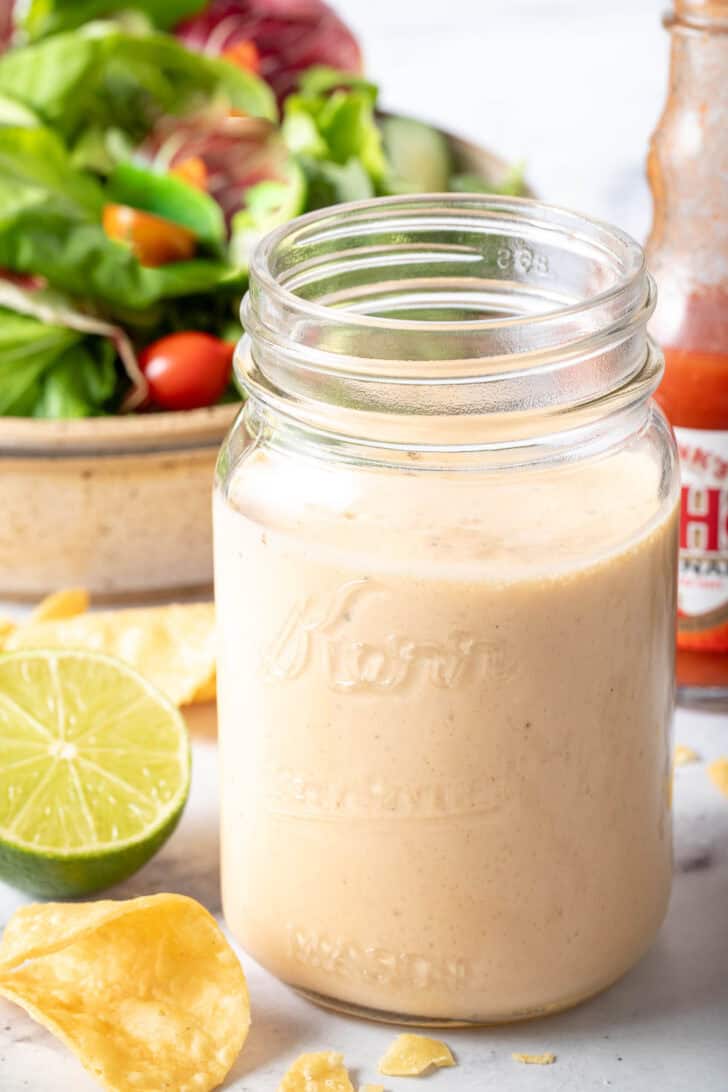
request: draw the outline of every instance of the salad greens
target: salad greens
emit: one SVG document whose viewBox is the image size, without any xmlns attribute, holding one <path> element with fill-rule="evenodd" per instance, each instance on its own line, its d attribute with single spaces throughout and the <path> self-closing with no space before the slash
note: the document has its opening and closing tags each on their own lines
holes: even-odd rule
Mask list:
<svg viewBox="0 0 728 1092">
<path fill-rule="evenodd" d="M 62 326 L 49 325 L 36 318 L 0 308 L 0 415 L 64 418 L 87 416 L 114 396 L 117 385 L 114 345 L 106 340 L 87 336 Z"/>
<path fill-rule="evenodd" d="M 448 142 L 435 129 L 411 119 L 379 116 L 376 86 L 359 75 L 323 65 L 293 72 L 278 66 L 276 92 L 234 54 L 214 55 L 208 40 L 202 53 L 175 35 L 183 20 L 198 15 L 210 22 L 222 0 L 32 0 L 19 7 L 12 47 L 0 57 L 0 414 L 57 418 L 124 412 L 140 407 L 148 391 L 139 354 L 161 338 L 200 331 L 230 343 L 241 334 L 235 310 L 245 288 L 251 251 L 263 233 L 304 211 L 376 195 L 451 189 L 494 189 L 480 178 L 456 173 Z M 504 192 L 523 192 L 522 170 L 505 180 Z M 248 18 L 247 0 L 239 0 L 240 18 Z M 261 45 L 270 65 L 272 45 Z M 224 399 L 238 397 L 232 383 Z M 224 13 L 236 4 L 225 0 Z"/>
<path fill-rule="evenodd" d="M 229 107 L 258 117 L 276 118 L 275 98 L 267 85 L 253 74 L 223 60 L 191 52 L 172 36 L 151 30 L 129 30 L 113 22 L 89 23 L 76 31 L 58 34 L 21 49 L 10 50 L 0 58 L 0 92 L 34 111 L 47 124 L 72 145 L 87 126 L 112 126 L 140 138 L 160 114 L 183 114 L 197 103 L 218 96 L 225 99 Z"/>
<path fill-rule="evenodd" d="M 108 16 L 131 7 L 145 14 L 154 25 L 166 31 L 186 18 L 199 12 L 205 7 L 205 0 L 129 0 L 125 3 L 118 0 L 31 0 L 26 6 L 25 15 L 21 17 L 20 24 L 31 40 L 54 33 L 79 27 L 90 21 Z"/>
<path fill-rule="evenodd" d="M 283 136 L 291 151 L 311 159 L 345 167 L 353 160 L 362 168 L 375 186 L 382 184 L 387 171 L 380 130 L 375 119 L 377 89 L 373 84 L 355 77 L 348 77 L 330 69 L 315 69 L 300 78 L 300 91 L 286 98 L 282 127 Z"/>
</svg>

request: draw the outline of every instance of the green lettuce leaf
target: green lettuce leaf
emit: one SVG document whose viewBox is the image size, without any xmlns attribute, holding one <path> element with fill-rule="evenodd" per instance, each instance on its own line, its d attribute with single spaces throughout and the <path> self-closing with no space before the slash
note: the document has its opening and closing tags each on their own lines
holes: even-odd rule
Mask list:
<svg viewBox="0 0 728 1092">
<path fill-rule="evenodd" d="M 80 334 L 62 327 L 50 326 L 26 315 L 17 314 L 0 306 L 0 415 L 27 416 L 32 415 L 40 394 L 42 376 L 71 347 L 77 344 L 82 338 Z"/>
<path fill-rule="evenodd" d="M 181 113 L 212 98 L 221 97 L 232 107 L 256 116 L 276 118 L 274 94 L 259 77 L 220 59 L 193 53 L 173 37 L 160 32 L 132 34 L 111 23 L 90 23 L 76 31 L 58 34 L 23 48 L 11 50 L 0 57 L 0 94 L 7 94 L 32 110 L 70 145 L 89 127 L 112 126 L 140 138 L 160 114 Z"/>
<path fill-rule="evenodd" d="M 99 360 L 108 373 L 109 365 L 104 363 L 105 356 L 110 361 L 116 360 L 119 365 L 119 377 L 125 372 L 123 409 L 135 409 L 145 401 L 148 390 L 148 385 L 139 365 L 134 347 L 127 333 L 120 327 L 80 309 L 65 295 L 51 288 L 24 285 L 0 276 L 0 311 L 29 317 L 48 329 L 61 329 L 75 333 L 77 348 L 80 340 L 95 347 L 94 359 Z M 109 389 L 110 380 L 105 378 L 101 378 L 90 390 L 102 390 L 96 397 L 106 397 L 104 392 Z"/>
<path fill-rule="evenodd" d="M 30 128 L 40 124 L 40 120 L 30 109 L 7 94 L 1 94 L 0 99 L 0 126 L 6 126 L 26 128 Z"/>
<path fill-rule="evenodd" d="M 61 326 L 51 325 L 36 318 L 0 306 L 0 416 L 31 416 L 49 418 L 83 417 L 103 413 L 114 398 L 119 384 L 113 343 L 102 338 L 85 336 L 81 333 Z"/>
<path fill-rule="evenodd" d="M 250 187 L 245 194 L 245 207 L 233 216 L 231 224 L 230 257 L 234 265 L 241 269 L 248 267 L 253 250 L 264 234 L 300 214 L 307 205 L 307 184 L 304 172 L 295 160 L 291 159 L 285 170 L 286 178 L 265 180 Z"/>
<path fill-rule="evenodd" d="M 310 211 L 336 204 L 367 199 L 375 195 L 375 189 L 370 177 L 359 160 L 353 158 L 343 165 L 306 156 L 300 156 L 299 162 L 305 176 L 307 191 L 306 209 Z"/>
<path fill-rule="evenodd" d="M 31 38 L 35 39 L 51 34 L 76 28 L 89 21 L 132 8 L 143 12 L 159 29 L 169 29 L 184 19 L 196 14 L 206 6 L 207 0 L 30 0 L 19 24 Z"/>
<path fill-rule="evenodd" d="M 114 347 L 110 342 L 94 338 L 93 345 L 88 338 L 85 343 L 73 346 L 62 353 L 40 378 L 38 395 L 33 406 L 33 416 L 37 418 L 62 419 L 77 418 L 100 415 L 110 405 L 118 386 Z"/>
<path fill-rule="evenodd" d="M 327 68 L 314 68 L 301 79 L 301 91 L 288 96 L 285 103 L 282 130 L 284 139 L 294 154 L 344 167 L 356 160 L 377 187 L 387 174 L 387 164 L 382 145 L 382 139 L 375 117 L 377 90 L 370 82 Z"/>
<path fill-rule="evenodd" d="M 70 214 L 100 219 L 104 201 L 103 191 L 93 178 L 74 169 L 64 146 L 54 133 L 44 127 L 22 128 L 8 126 L 0 129 L 0 222 L 11 216 L 15 208 L 25 206 L 31 198 L 34 202 L 45 198 L 52 199 Z"/>
<path fill-rule="evenodd" d="M 224 262 L 211 260 L 193 260 L 152 268 L 142 266 L 126 246 L 109 239 L 100 225 L 71 215 L 57 203 L 40 198 L 34 201 L 30 198 L 22 208 L 15 207 L 11 216 L 0 213 L 0 266 L 20 273 L 35 273 L 46 277 L 50 284 L 75 297 L 101 301 L 104 314 L 115 316 L 127 311 L 143 310 L 162 299 L 207 291 L 240 278 L 240 273 Z"/>
<path fill-rule="evenodd" d="M 298 80 L 298 87 L 301 92 L 307 95 L 319 95 L 326 94 L 335 90 L 347 90 L 356 89 L 366 91 L 374 104 L 378 96 L 378 88 L 376 84 L 357 74 L 343 71 L 327 65 L 314 65 L 303 71 Z"/>
</svg>

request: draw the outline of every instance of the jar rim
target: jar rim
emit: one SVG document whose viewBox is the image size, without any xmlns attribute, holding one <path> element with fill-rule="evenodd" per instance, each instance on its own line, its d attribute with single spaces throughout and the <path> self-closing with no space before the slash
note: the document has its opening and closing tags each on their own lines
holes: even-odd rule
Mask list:
<svg viewBox="0 0 728 1092">
<path fill-rule="evenodd" d="M 372 199 L 309 213 L 270 233 L 258 246 L 251 265 L 249 290 L 240 309 L 246 335 L 234 358 L 241 386 L 256 400 L 319 430 L 383 439 L 397 434 L 403 443 L 436 443 L 435 433 L 484 435 L 533 433 L 555 430 L 553 415 L 591 407 L 595 415 L 608 410 L 610 394 L 620 392 L 625 404 L 645 401 L 644 376 L 655 386 L 661 369 L 648 366 L 647 322 L 655 306 L 654 284 L 647 271 L 642 248 L 627 233 L 593 218 L 529 199 L 477 194 L 431 194 Z"/>
<path fill-rule="evenodd" d="M 625 268 L 623 275 L 607 288 L 584 300 L 537 314 L 468 320 L 467 328 L 488 330 L 507 325 L 536 325 L 545 321 L 557 321 L 589 308 L 595 308 L 622 294 L 645 276 L 646 269 L 643 247 L 628 233 L 604 220 L 532 198 L 487 194 L 467 194 L 445 192 L 371 198 L 315 210 L 289 221 L 265 235 L 254 249 L 250 264 L 250 278 L 266 291 L 278 295 L 291 310 L 298 311 L 302 317 L 315 317 L 333 323 L 341 322 L 362 328 L 386 328 L 417 333 L 460 329 L 462 322 L 394 318 L 358 313 L 348 309 L 338 309 L 303 298 L 279 279 L 271 269 L 272 259 L 282 244 L 313 227 L 335 226 L 342 218 L 352 218 L 355 224 L 372 215 L 384 219 L 398 210 L 413 213 L 434 208 L 441 214 L 446 210 L 522 215 L 529 211 L 542 213 L 541 221 L 522 219 L 523 224 L 564 230 L 580 228 L 613 243 L 613 254 L 620 247 Z"/>
</svg>

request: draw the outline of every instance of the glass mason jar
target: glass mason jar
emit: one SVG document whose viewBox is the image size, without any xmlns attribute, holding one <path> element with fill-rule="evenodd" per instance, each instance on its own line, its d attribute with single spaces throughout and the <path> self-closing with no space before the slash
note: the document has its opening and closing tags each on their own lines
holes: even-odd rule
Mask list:
<svg viewBox="0 0 728 1092">
<path fill-rule="evenodd" d="M 645 334 L 655 295 L 639 246 L 621 232 L 566 211 L 512 198 L 442 195 L 375 200 L 303 216 L 265 238 L 254 257 L 236 366 L 249 400 L 220 454 L 214 503 L 222 782 L 222 875 L 225 916 L 234 936 L 271 972 L 315 1000 L 367 1015 L 413 1023 L 498 1022 L 564 1008 L 602 989 L 625 972 L 649 945 L 665 913 L 671 878 L 671 766 L 678 488 L 675 448 L 668 425 L 651 400 L 663 362 Z"/>
</svg>

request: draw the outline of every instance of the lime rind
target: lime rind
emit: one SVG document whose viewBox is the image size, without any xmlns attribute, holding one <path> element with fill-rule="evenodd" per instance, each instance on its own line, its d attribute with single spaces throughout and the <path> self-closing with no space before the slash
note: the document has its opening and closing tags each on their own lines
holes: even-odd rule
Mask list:
<svg viewBox="0 0 728 1092">
<path fill-rule="evenodd" d="M 156 688 L 126 664 L 104 654 L 78 650 L 33 650 L 0 655 L 0 877 L 31 893 L 54 897 L 86 895 L 124 880 L 148 861 L 176 828 L 189 792 L 191 759 L 187 731 L 179 712 Z"/>
</svg>

